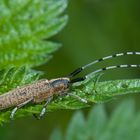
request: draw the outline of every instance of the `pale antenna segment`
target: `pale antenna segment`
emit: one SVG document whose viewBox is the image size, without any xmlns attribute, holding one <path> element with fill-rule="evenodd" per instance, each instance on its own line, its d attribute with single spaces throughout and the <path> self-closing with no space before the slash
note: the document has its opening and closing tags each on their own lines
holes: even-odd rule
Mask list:
<svg viewBox="0 0 140 140">
<path fill-rule="evenodd" d="M 120 53 L 112 55 L 107 56 L 96 60 L 82 67 L 82 69 L 84 69 L 99 62 L 109 59 L 122 56 L 131 55 L 140 55 L 140 52 L 128 52 L 124 53 Z"/>
<path fill-rule="evenodd" d="M 140 66 L 140 65 L 136 65 L 132 64 L 131 66 L 131 64 L 127 65 L 129 64 L 125 64 L 123 65 L 110 66 L 103 68 L 99 69 L 92 72 L 85 76 L 85 79 L 92 76 L 93 74 L 104 71 L 112 69 L 121 68 L 139 68 Z"/>
</svg>

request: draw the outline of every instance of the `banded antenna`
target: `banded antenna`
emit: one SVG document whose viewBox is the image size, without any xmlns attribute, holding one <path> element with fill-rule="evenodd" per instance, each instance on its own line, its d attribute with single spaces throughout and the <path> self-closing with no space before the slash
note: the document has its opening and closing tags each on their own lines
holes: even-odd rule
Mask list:
<svg viewBox="0 0 140 140">
<path fill-rule="evenodd" d="M 122 56 L 131 55 L 140 55 L 140 52 L 128 52 L 124 53 L 119 53 L 112 55 L 107 56 L 96 60 L 81 67 L 76 69 L 67 76 L 67 77 L 71 78 L 75 76 L 85 69 L 99 62 L 109 59 Z M 123 65 L 110 66 L 103 68 L 99 69 L 92 72 L 83 77 L 78 78 L 71 80 L 71 83 L 73 83 L 77 82 L 82 81 L 94 74 L 99 72 L 111 69 L 122 68 L 131 68 L 129 67 L 134 68 L 140 67 L 140 65 L 130 64 L 125 64 Z"/>
<path fill-rule="evenodd" d="M 81 67 L 76 69 L 67 76 L 68 77 L 70 78 L 73 77 L 79 73 L 83 70 L 99 62 L 101 62 L 105 60 L 117 57 L 129 55 L 140 55 L 140 52 L 126 52 L 124 53 L 119 53 L 111 55 L 104 57 L 101 58 L 96 60 Z"/>
<path fill-rule="evenodd" d="M 79 82 L 84 80 L 90 77 L 94 74 L 100 72 L 112 69 L 121 68 L 140 68 L 140 65 L 130 64 L 125 64 L 123 65 L 118 65 L 110 66 L 99 69 L 96 70 L 90 73 L 85 76 L 74 79 L 73 79 L 69 82 L 74 83 Z"/>
</svg>

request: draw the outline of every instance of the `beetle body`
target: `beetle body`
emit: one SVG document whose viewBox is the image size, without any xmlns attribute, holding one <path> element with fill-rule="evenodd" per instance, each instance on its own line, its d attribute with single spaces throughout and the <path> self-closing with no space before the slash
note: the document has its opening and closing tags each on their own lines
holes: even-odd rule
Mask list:
<svg viewBox="0 0 140 140">
<path fill-rule="evenodd" d="M 0 96 L 0 110 L 2 110 L 7 108 L 16 106 L 25 102 L 31 98 L 33 98 L 32 102 L 35 103 L 43 102 L 44 101 L 51 96 L 56 95 L 60 95 L 64 93 L 65 93 L 66 90 L 68 90 L 69 84 L 69 78 L 57 78 L 59 79 L 54 79 L 50 80 L 44 79 L 37 81 L 31 84 L 19 87 L 1 95 Z"/>
</svg>

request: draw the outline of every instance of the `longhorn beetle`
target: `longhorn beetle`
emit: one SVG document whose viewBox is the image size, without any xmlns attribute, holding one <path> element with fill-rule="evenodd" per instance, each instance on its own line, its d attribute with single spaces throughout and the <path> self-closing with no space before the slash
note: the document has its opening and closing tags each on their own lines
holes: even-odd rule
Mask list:
<svg viewBox="0 0 140 140">
<path fill-rule="evenodd" d="M 88 67 L 89 67 L 99 62 L 116 57 L 128 55 L 140 55 L 140 52 L 128 52 L 124 53 L 120 53 L 104 57 L 96 60 L 79 68 L 78 68 L 65 77 L 48 80 L 46 79 L 42 79 L 27 85 L 22 86 L 0 95 L 0 110 L 3 110 L 11 107 L 15 107 L 14 108 L 11 113 L 10 118 L 13 119 L 15 114 L 18 109 L 22 107 L 31 102 L 34 103 L 39 103 L 45 101 L 46 101 L 40 113 L 37 117 L 38 119 L 42 117 L 45 114 L 47 105 L 53 100 L 54 95 L 61 96 L 69 95 L 70 96 L 84 103 L 88 103 L 89 102 L 85 99 L 83 99 L 79 96 L 68 92 L 69 91 L 69 87 L 74 83 L 82 81 L 88 78 L 92 75 L 99 72 L 111 69 L 120 68 L 128 68 L 130 67 L 135 68 L 140 67 L 140 65 L 134 65 L 136 64 L 130 65 L 132 64 L 126 65 L 128 64 L 122 65 L 110 66 L 96 70 L 90 73 L 85 76 L 77 78 L 74 78 L 76 75 Z"/>
</svg>

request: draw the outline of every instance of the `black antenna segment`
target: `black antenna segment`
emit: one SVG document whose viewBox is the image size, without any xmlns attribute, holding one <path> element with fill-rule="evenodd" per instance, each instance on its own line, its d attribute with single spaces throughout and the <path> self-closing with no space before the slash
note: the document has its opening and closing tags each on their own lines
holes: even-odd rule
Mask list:
<svg viewBox="0 0 140 140">
<path fill-rule="evenodd" d="M 77 75 L 82 71 L 87 68 L 99 62 L 104 61 L 108 59 L 109 59 L 122 56 L 131 55 L 140 55 L 140 52 L 127 52 L 123 53 L 119 53 L 111 55 L 104 57 L 101 58 L 93 61 L 92 62 L 85 65 L 76 69 L 70 73 L 70 74 L 66 77 L 71 78 Z M 71 80 L 71 83 L 73 83 L 77 82 L 82 81 L 94 74 L 99 72 L 111 69 L 122 68 L 131 68 L 129 67 L 133 68 L 137 68 L 140 67 L 140 65 L 132 64 L 124 64 L 122 65 L 117 65 L 105 67 L 94 71 L 90 73 L 85 76 L 77 78 Z"/>
</svg>

